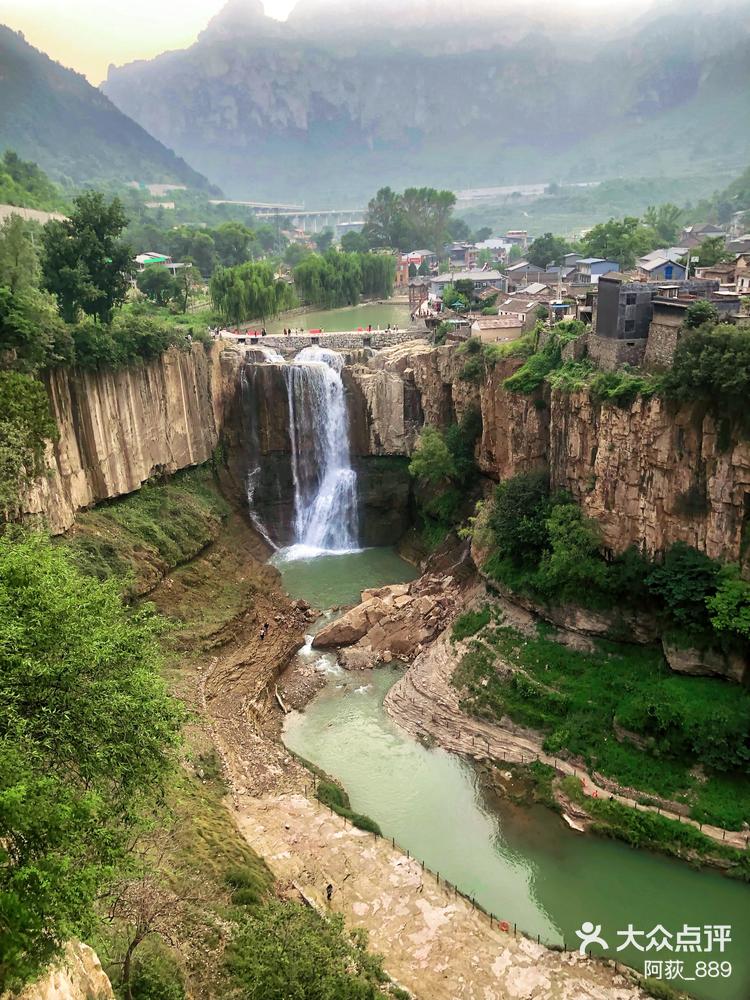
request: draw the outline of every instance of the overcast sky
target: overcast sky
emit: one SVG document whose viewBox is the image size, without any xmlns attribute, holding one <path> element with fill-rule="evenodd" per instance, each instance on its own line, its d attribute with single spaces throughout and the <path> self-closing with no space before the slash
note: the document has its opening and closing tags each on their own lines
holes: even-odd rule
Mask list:
<svg viewBox="0 0 750 1000">
<path fill-rule="evenodd" d="M 168 49 L 181 48 L 192 43 L 210 19 L 223 7 L 226 0 L 0 0 L 0 22 L 23 32 L 29 42 L 66 66 L 85 74 L 92 84 L 98 85 L 105 77 L 109 63 L 121 64 L 139 58 L 149 58 Z M 284 19 L 294 5 L 294 0 L 264 0 L 268 16 Z"/>
</svg>

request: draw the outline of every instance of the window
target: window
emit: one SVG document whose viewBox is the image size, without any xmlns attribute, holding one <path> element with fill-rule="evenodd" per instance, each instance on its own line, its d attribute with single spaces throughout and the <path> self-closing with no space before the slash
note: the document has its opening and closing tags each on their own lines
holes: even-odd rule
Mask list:
<svg viewBox="0 0 750 1000">
<path fill-rule="evenodd" d="M 674 269 L 672 265 L 667 265 L 664 272 L 665 278 L 670 279 L 673 277 L 673 273 Z"/>
<path fill-rule="evenodd" d="M 631 306 L 636 304 L 637 297 L 635 293 L 627 293 L 625 297 L 625 302 L 626 306 Z"/>
<path fill-rule="evenodd" d="M 624 329 L 626 334 L 633 333 L 635 330 L 635 320 L 626 320 L 625 322 Z"/>
</svg>

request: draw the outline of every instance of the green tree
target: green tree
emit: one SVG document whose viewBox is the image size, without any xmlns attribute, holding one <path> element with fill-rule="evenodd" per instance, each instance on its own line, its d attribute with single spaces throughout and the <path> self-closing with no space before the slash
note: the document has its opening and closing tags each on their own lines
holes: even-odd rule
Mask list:
<svg viewBox="0 0 750 1000">
<path fill-rule="evenodd" d="M 227 964 L 233 979 L 242 984 L 242 1000 L 289 1000 L 293 998 L 319 998 L 323 1000 L 376 1000 L 383 996 L 380 987 L 385 979 L 379 960 L 367 952 L 365 935 L 360 932 L 347 933 L 342 917 L 336 914 L 324 921 L 314 910 L 287 902 L 273 901 L 264 905 L 262 913 L 249 912 L 228 950 Z"/>
<path fill-rule="evenodd" d="M 388 247 L 396 249 L 408 249 L 409 234 L 407 230 L 403 198 L 388 186 L 380 189 L 368 205 L 365 224 L 361 233 L 371 247 Z"/>
<path fill-rule="evenodd" d="M 718 572 L 716 593 L 706 598 L 706 605 L 710 615 L 712 626 L 716 631 L 738 636 L 750 640 L 750 583 L 741 576 L 738 564 L 726 564 Z"/>
<path fill-rule="evenodd" d="M 293 268 L 308 256 L 312 251 L 307 247 L 299 243 L 292 242 L 287 247 L 284 253 L 284 261 L 287 266 Z"/>
<path fill-rule="evenodd" d="M 651 593 L 661 599 L 673 623 L 682 628 L 702 630 L 709 626 L 705 600 L 715 592 L 719 567 L 713 560 L 682 542 L 676 542 L 668 549 L 661 563 L 654 566 L 646 577 L 646 584 Z"/>
<path fill-rule="evenodd" d="M 411 280 L 417 277 L 417 266 L 413 261 L 409 263 L 408 271 L 408 275 Z"/>
<path fill-rule="evenodd" d="M 427 260 L 425 257 L 420 264 L 418 270 L 418 275 L 426 277 L 431 275 L 430 268 Z"/>
<path fill-rule="evenodd" d="M 0 286 L 6 286 L 13 293 L 32 287 L 39 287 L 40 271 L 38 255 L 29 233 L 29 225 L 18 215 L 14 213 L 9 216 L 0 227 Z"/>
<path fill-rule="evenodd" d="M 643 222 L 655 231 L 660 240 L 664 241 L 665 245 L 674 245 L 678 235 L 683 212 L 679 207 L 672 203 L 663 203 L 657 207 L 649 206 L 644 214 Z"/>
<path fill-rule="evenodd" d="M 549 531 L 547 522 L 552 508 L 548 477 L 543 472 L 517 475 L 500 483 L 495 490 L 489 524 L 494 536 L 496 551 L 501 559 L 510 559 L 517 567 L 536 568 L 542 555 L 549 547 Z"/>
<path fill-rule="evenodd" d="M 549 549 L 543 555 L 537 575 L 536 585 L 553 596 L 576 600 L 582 591 L 589 589 L 599 593 L 607 589 L 607 566 L 600 556 L 601 536 L 597 522 L 584 517 L 578 504 L 570 502 L 555 504 L 546 523 L 549 540 Z"/>
<path fill-rule="evenodd" d="M 43 279 L 46 288 L 56 296 L 63 319 L 74 323 L 80 310 L 103 323 L 110 322 L 115 307 L 124 302 L 133 268 L 131 248 L 119 239 L 127 221 L 119 199 L 108 202 L 99 192 L 86 192 L 76 197 L 69 220 L 48 222 L 43 231 Z"/>
<path fill-rule="evenodd" d="M 365 253 L 371 248 L 368 240 L 364 233 L 360 232 L 349 231 L 343 234 L 340 242 L 341 250 L 348 253 Z"/>
<path fill-rule="evenodd" d="M 258 318 L 264 320 L 294 305 L 294 297 L 292 287 L 281 278 L 277 278 L 269 262 L 249 262 L 234 268 L 221 268 L 216 271 L 210 282 L 210 292 L 213 305 L 223 318 L 232 323 L 240 323 L 246 320 Z"/>
<path fill-rule="evenodd" d="M 332 246 L 335 234 L 331 228 L 326 228 L 313 236 L 313 240 L 319 253 L 324 253 Z"/>
<path fill-rule="evenodd" d="M 545 268 L 550 264 L 562 264 L 564 255 L 570 250 L 570 244 L 564 239 L 547 232 L 542 236 L 535 239 L 531 244 L 527 253 L 527 258 L 529 262 L 540 268 Z"/>
<path fill-rule="evenodd" d="M 24 288 L 14 293 L 7 287 L 0 286 L 0 356 L 5 355 L 0 363 L 28 372 L 72 361 L 72 346 L 69 333 L 58 313 L 54 299 L 50 294 L 31 287 Z"/>
<path fill-rule="evenodd" d="M 44 453 L 46 440 L 57 440 L 58 429 L 50 414 L 48 397 L 43 383 L 26 374 L 12 371 L 0 371 L 0 523 L 17 515 L 18 501 L 22 488 L 45 471 Z"/>
<path fill-rule="evenodd" d="M 479 228 L 474 235 L 474 239 L 476 243 L 480 243 L 485 241 L 491 238 L 493 231 L 491 227 L 485 226 Z"/>
<path fill-rule="evenodd" d="M 174 298 L 183 314 L 187 312 L 199 286 L 199 274 L 194 262 L 188 258 L 182 262 L 185 266 L 176 270 L 174 281 L 175 293 Z"/>
<path fill-rule="evenodd" d="M 661 239 L 651 227 L 643 224 L 637 217 L 626 217 L 622 219 L 612 219 L 594 226 L 580 242 L 584 255 L 616 260 L 624 270 L 632 268 L 638 258 L 658 247 L 667 245 L 667 241 Z"/>
<path fill-rule="evenodd" d="M 414 244 L 437 252 L 449 238 L 449 228 L 456 198 L 452 192 L 445 190 L 439 191 L 433 188 L 407 188 L 403 195 L 403 207 L 407 229 Z"/>
<path fill-rule="evenodd" d="M 247 262 L 251 257 L 251 247 L 255 239 L 255 233 L 240 222 L 230 221 L 221 225 L 214 230 L 212 236 L 218 264 L 223 267 L 231 267 Z"/>
<path fill-rule="evenodd" d="M 178 291 L 176 282 L 168 268 L 157 265 L 151 265 L 138 274 L 136 281 L 138 289 L 149 299 L 158 306 L 165 306 L 174 299 Z"/>
<path fill-rule="evenodd" d="M 706 323 L 713 325 L 717 323 L 719 314 L 715 306 L 709 300 L 701 299 L 690 304 L 686 309 L 684 326 L 688 329 L 696 329 Z"/>
<path fill-rule="evenodd" d="M 62 550 L 39 535 L 16 539 L 0 537 L 0 858 L 0 989 L 12 987 L 35 973 L 71 935 L 89 935 L 95 923 L 95 902 L 126 852 L 133 830 L 144 810 L 151 807 L 174 760 L 183 714 L 158 677 L 153 623 L 146 613 L 127 610 L 114 583 L 103 584 L 77 573 Z"/>
<path fill-rule="evenodd" d="M 425 483 L 436 485 L 456 477 L 456 465 L 443 435 L 435 427 L 425 426 L 422 431 L 415 450 L 409 465 L 409 471 L 411 475 Z"/>
<path fill-rule="evenodd" d="M 728 262 L 734 260 L 734 254 L 727 250 L 724 237 L 718 236 L 706 238 L 695 250 L 690 252 L 691 260 L 695 262 L 701 267 L 708 267 L 713 266 L 719 263 Z"/>
</svg>

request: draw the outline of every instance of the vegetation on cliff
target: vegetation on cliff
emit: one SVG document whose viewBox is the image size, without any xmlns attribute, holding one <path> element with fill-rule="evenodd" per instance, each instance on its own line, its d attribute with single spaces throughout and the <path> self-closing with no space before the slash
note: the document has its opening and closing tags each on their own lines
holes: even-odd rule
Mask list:
<svg viewBox="0 0 750 1000">
<path fill-rule="evenodd" d="M 670 672 L 658 650 L 599 642 L 595 651 L 581 653 L 548 638 L 544 630 L 536 637 L 523 635 L 512 628 L 494 622 L 477 633 L 455 673 L 454 683 L 462 692 L 463 706 L 471 712 L 497 721 L 504 717 L 543 733 L 546 753 L 583 760 L 588 768 L 640 793 L 646 802 L 650 795 L 685 803 L 696 820 L 741 830 L 750 808 L 750 694 L 718 679 L 685 677 Z M 510 664 L 511 670 L 497 670 L 497 664 Z"/>
<path fill-rule="evenodd" d="M 459 423 L 451 425 L 442 431 L 428 426 L 423 429 L 408 469 L 415 482 L 415 493 L 418 510 L 419 532 L 426 547 L 429 551 L 442 542 L 448 533 L 459 525 L 467 513 L 467 504 L 477 483 L 479 472 L 475 458 L 475 444 L 481 433 L 481 415 L 477 409 L 469 408 Z"/>
</svg>

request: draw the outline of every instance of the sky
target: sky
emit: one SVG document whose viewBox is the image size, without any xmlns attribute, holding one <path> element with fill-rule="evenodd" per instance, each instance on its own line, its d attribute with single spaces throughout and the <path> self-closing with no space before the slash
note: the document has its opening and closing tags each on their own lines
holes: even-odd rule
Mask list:
<svg viewBox="0 0 750 1000">
<path fill-rule="evenodd" d="M 97 85 L 104 80 L 110 63 L 120 64 L 141 58 L 150 58 L 168 49 L 182 48 L 191 44 L 213 16 L 224 6 L 225 0 L 0 0 L 0 22 L 23 33 L 29 42 L 66 66 L 84 74 L 92 84 Z M 266 13 L 283 21 L 294 4 L 294 0 L 264 0 Z"/>
</svg>

